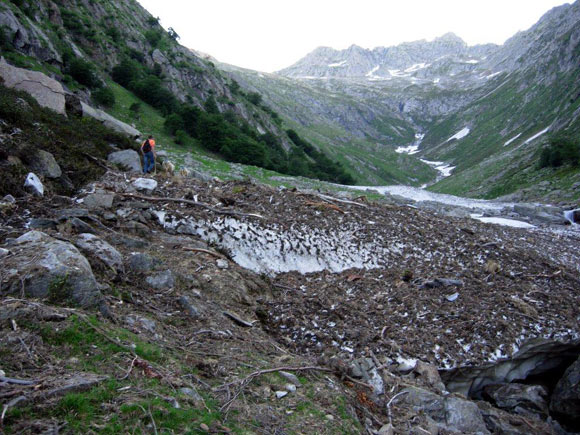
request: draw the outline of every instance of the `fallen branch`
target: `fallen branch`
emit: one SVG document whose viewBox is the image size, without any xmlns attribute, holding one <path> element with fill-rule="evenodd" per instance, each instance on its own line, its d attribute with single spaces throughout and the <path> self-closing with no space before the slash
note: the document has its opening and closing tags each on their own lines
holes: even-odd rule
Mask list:
<svg viewBox="0 0 580 435">
<path fill-rule="evenodd" d="M 389 420 L 389 424 L 393 425 L 392 424 L 392 414 L 390 406 L 395 399 L 401 396 L 409 393 L 408 391 L 405 391 L 398 393 L 390 399 L 386 406 L 387 406 L 388 416 Z"/>
<path fill-rule="evenodd" d="M 2 413 L 0 416 L 0 426 L 2 426 L 4 422 L 4 420 L 6 413 L 10 407 L 12 407 L 16 405 L 22 401 L 26 401 L 27 400 L 25 396 L 19 396 L 5 404 L 3 407 Z"/>
<path fill-rule="evenodd" d="M 242 319 L 236 315 L 226 311 L 222 313 L 227 317 L 233 320 L 238 324 L 245 327 L 253 327 L 253 322 L 249 322 Z"/>
<path fill-rule="evenodd" d="M 253 217 L 263 219 L 263 216 L 257 214 L 247 213 L 217 209 L 207 204 L 190 200 L 170 197 L 166 198 L 158 197 L 152 197 L 146 196 L 127 193 L 117 193 L 120 195 L 126 197 L 148 201 L 172 202 L 183 203 L 203 208 L 208 210 L 217 214 L 232 216 L 247 217 Z"/>
<path fill-rule="evenodd" d="M 201 248 L 196 248 L 184 247 L 182 248 L 184 251 L 193 252 L 199 252 L 208 254 L 216 257 L 218 258 L 225 259 L 227 258 L 223 255 L 219 253 Z"/>
<path fill-rule="evenodd" d="M 1 376 L 0 377 L 0 383 L 6 383 L 20 385 L 34 385 L 39 383 L 39 381 L 29 380 L 25 380 L 12 378 Z"/>
</svg>

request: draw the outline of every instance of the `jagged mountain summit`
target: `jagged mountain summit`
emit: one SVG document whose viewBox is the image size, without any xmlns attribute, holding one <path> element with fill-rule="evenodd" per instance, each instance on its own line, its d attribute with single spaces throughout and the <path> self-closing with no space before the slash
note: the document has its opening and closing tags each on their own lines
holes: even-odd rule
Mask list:
<svg viewBox="0 0 580 435">
<path fill-rule="evenodd" d="M 389 80 L 399 78 L 409 78 L 413 80 L 433 80 L 433 76 L 441 76 L 440 71 L 442 67 L 452 65 L 452 73 L 471 71 L 497 49 L 497 45 L 492 44 L 469 46 L 460 38 L 452 33 L 448 33 L 431 41 L 423 40 L 405 43 L 390 47 L 378 47 L 371 50 L 354 45 L 345 50 L 337 50 L 327 47 L 319 47 L 293 65 L 278 72 L 282 75 L 295 78 L 366 78 L 370 80 Z"/>
</svg>

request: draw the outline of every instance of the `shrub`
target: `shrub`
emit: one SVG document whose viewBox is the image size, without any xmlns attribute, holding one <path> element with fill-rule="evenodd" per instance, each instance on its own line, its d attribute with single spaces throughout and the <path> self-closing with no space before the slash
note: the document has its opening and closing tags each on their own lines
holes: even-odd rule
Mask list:
<svg viewBox="0 0 580 435">
<path fill-rule="evenodd" d="M 144 35 L 146 39 L 152 47 L 157 48 L 158 45 L 162 38 L 162 34 L 159 30 L 155 30 L 151 29 L 145 32 Z"/>
<path fill-rule="evenodd" d="M 128 88 L 131 82 L 135 81 L 139 79 L 141 75 L 141 68 L 140 64 L 135 61 L 131 59 L 123 59 L 121 63 L 114 67 L 112 71 L 112 77 L 114 81 L 118 83 L 122 86 Z"/>
<path fill-rule="evenodd" d="M 540 168 L 549 167 L 558 167 L 567 164 L 574 166 L 580 166 L 580 144 L 567 136 L 557 136 L 550 139 L 550 144 L 542 150 L 540 157 L 539 166 Z"/>
<path fill-rule="evenodd" d="M 103 87 L 93 92 L 93 97 L 94 101 L 101 105 L 106 107 L 110 107 L 114 106 L 115 102 L 116 102 L 114 92 L 108 87 Z"/>
<path fill-rule="evenodd" d="M 77 82 L 90 88 L 96 88 L 102 85 L 100 80 L 94 71 L 94 67 L 88 62 L 80 58 L 73 58 L 69 63 L 67 67 L 67 71 Z"/>
<path fill-rule="evenodd" d="M 257 106 L 261 103 L 262 99 L 262 97 L 259 93 L 255 92 L 251 92 L 247 94 L 247 99 L 253 104 Z"/>
</svg>

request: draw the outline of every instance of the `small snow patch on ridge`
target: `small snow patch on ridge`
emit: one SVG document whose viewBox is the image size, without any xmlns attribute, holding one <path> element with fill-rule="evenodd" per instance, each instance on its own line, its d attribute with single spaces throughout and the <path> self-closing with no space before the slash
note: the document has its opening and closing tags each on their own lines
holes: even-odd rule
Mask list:
<svg viewBox="0 0 580 435">
<path fill-rule="evenodd" d="M 507 146 L 520 137 L 522 133 L 519 133 L 519 134 L 509 140 L 504 143 L 504 146 Z"/>
<path fill-rule="evenodd" d="M 549 131 L 550 127 L 547 127 L 547 128 L 541 131 L 528 139 L 523 143 L 526 144 L 527 144 L 531 142 L 542 135 Z"/>
<path fill-rule="evenodd" d="M 466 127 L 465 127 L 447 140 L 445 143 L 446 143 L 454 139 L 456 139 L 458 140 L 463 138 L 469 134 L 470 133 L 470 129 Z"/>
<path fill-rule="evenodd" d="M 346 66 L 347 62 L 348 61 L 344 60 L 336 63 L 329 64 L 328 67 L 333 68 L 339 67 Z"/>
</svg>

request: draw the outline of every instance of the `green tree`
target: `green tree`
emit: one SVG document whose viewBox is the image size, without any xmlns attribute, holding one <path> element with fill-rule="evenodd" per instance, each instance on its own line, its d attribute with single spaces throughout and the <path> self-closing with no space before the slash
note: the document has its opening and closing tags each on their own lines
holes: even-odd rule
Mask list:
<svg viewBox="0 0 580 435">
<path fill-rule="evenodd" d="M 130 83 L 135 81 L 139 79 L 141 75 L 141 65 L 135 61 L 131 59 L 123 59 L 121 63 L 114 67 L 112 71 L 112 77 L 114 81 L 118 83 L 125 88 L 129 88 Z"/>
<path fill-rule="evenodd" d="M 77 82 L 90 88 L 96 88 L 101 86 L 102 84 L 100 80 L 94 71 L 94 66 L 88 62 L 80 58 L 76 58 L 71 59 L 66 69 L 67 71 Z"/>
<path fill-rule="evenodd" d="M 93 99 L 99 104 L 103 106 L 110 107 L 114 106 L 115 102 L 116 102 L 114 92 L 108 87 L 102 87 L 93 92 Z"/>
</svg>

